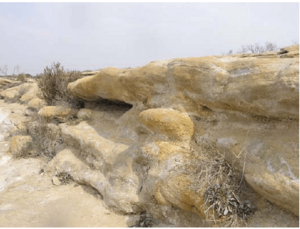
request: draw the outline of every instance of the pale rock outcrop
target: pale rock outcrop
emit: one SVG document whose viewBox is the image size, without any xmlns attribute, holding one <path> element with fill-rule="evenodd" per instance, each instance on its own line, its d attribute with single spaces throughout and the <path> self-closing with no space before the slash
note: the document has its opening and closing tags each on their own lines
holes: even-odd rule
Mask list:
<svg viewBox="0 0 300 229">
<path fill-rule="evenodd" d="M 240 54 L 229 56 L 217 56 L 198 58 L 181 58 L 165 61 L 152 62 L 146 66 L 132 69 L 107 68 L 102 70 L 96 75 L 80 79 L 68 85 L 68 91 L 75 97 L 89 101 L 105 99 L 124 102 L 134 105 L 129 111 L 125 110 L 118 115 L 112 116 L 107 112 L 92 112 L 89 122 L 85 121 L 76 126 L 60 125 L 64 142 L 79 149 L 79 153 L 87 163 L 100 170 L 106 180 L 110 180 L 111 186 L 122 192 L 122 186 L 129 193 L 137 193 L 140 206 L 148 206 L 153 203 L 152 194 L 159 204 L 178 207 L 195 213 L 203 217 L 207 208 L 203 207 L 205 188 L 196 182 L 200 173 L 192 165 L 202 160 L 200 154 L 212 157 L 221 153 L 256 192 L 276 205 L 299 216 L 299 141 L 299 53 L 298 46 L 284 48 L 280 51 L 261 54 Z M 266 204 L 257 204 L 258 214 L 268 214 L 263 209 Z M 106 203 L 113 197 L 114 193 L 106 193 Z M 265 201 L 256 196 L 252 201 L 260 203 Z"/>
<path fill-rule="evenodd" d="M 152 62 L 146 66 L 133 69 L 127 69 L 107 68 L 102 70 L 96 75 L 84 78 L 69 84 L 68 89 L 70 93 L 79 98 L 94 101 L 100 98 L 123 101 L 128 103 L 135 104 L 139 102 L 144 102 L 150 108 L 175 106 L 176 109 L 185 109 L 186 112 L 193 113 L 200 113 L 203 106 L 212 109 L 239 111 L 251 114 L 284 118 L 285 117 L 298 118 L 298 68 L 299 60 L 296 58 L 287 59 L 283 58 L 260 58 L 248 56 L 245 53 L 243 57 L 238 56 L 191 58 L 169 60 L 169 61 Z M 273 56 L 277 56 L 274 51 Z"/>
<path fill-rule="evenodd" d="M 23 115 L 27 112 L 26 111 L 27 107 L 24 105 L 14 103 L 12 104 L 7 104 L 3 101 L 5 100 L 0 100 L 0 141 L 5 140 L 7 140 L 11 135 L 15 135 L 26 134 L 26 128 L 27 130 L 26 123 L 28 122 L 29 118 Z"/>
<path fill-rule="evenodd" d="M 19 85 L 21 83 L 20 81 L 16 81 L 0 77 L 0 90 L 5 90 L 5 89 Z"/>
<path fill-rule="evenodd" d="M 141 122 L 151 130 L 159 134 L 166 135 L 171 138 L 182 141 L 186 140 L 190 140 L 192 135 L 194 134 L 194 127 L 193 123 L 190 118 L 186 113 L 181 113 L 175 110 L 171 109 L 148 109 L 148 110 L 141 112 L 139 116 Z"/>
<path fill-rule="evenodd" d="M 26 94 L 25 92 L 20 99 L 20 101 L 25 102 L 27 102 L 33 99 L 37 98 L 40 89 L 39 89 L 37 84 L 36 83 L 35 83 L 28 84 L 31 86 L 28 86 Z"/>
<path fill-rule="evenodd" d="M 57 156 L 51 161 L 47 167 L 47 172 L 52 173 L 55 171 L 57 173 L 66 172 L 71 175 L 73 179 L 79 183 L 83 184 L 87 184 L 98 190 L 103 197 L 108 207 L 112 208 L 120 212 L 131 213 L 135 212 L 139 201 L 138 197 L 135 193 L 131 193 L 126 190 L 126 187 L 122 186 L 119 187 L 120 189 L 115 185 L 112 187 L 108 179 L 99 171 L 95 170 L 91 170 L 88 165 L 84 164 L 81 160 L 78 159 L 79 153 L 75 149 L 69 148 L 65 148 L 57 154 Z M 106 198 L 107 195 L 111 198 Z M 125 188 L 125 190 L 119 190 Z"/>
<path fill-rule="evenodd" d="M 81 75 L 84 76 L 89 76 L 97 74 L 99 71 L 87 71 L 85 72 L 81 72 Z"/>
<path fill-rule="evenodd" d="M 78 111 L 77 109 L 67 107 L 59 106 L 46 106 L 39 110 L 38 115 L 48 120 L 55 119 L 60 121 L 63 122 L 67 121 L 68 119 L 76 116 Z"/>
<path fill-rule="evenodd" d="M 39 98 L 34 98 L 30 100 L 29 99 L 28 106 L 28 107 L 33 108 L 37 110 L 39 110 L 43 107 L 46 106 L 46 102 L 43 100 Z"/>
<path fill-rule="evenodd" d="M 36 83 L 25 83 L 18 86 L 12 87 L 2 91 L 0 93 L 1 96 L 8 100 L 16 100 L 16 101 L 20 100 L 21 102 L 25 102 L 30 100 L 36 97 L 39 92 L 39 91 L 38 87 Z"/>
</svg>

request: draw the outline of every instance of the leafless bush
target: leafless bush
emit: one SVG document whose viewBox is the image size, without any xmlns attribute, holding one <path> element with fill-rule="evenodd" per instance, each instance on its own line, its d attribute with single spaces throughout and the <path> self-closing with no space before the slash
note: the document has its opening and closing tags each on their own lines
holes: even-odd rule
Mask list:
<svg viewBox="0 0 300 229">
<path fill-rule="evenodd" d="M 48 105 L 67 104 L 72 107 L 77 108 L 82 107 L 82 102 L 76 99 L 71 95 L 67 91 L 67 85 L 71 82 L 75 81 L 81 77 L 80 72 L 76 71 L 72 71 L 64 70 L 63 66 L 59 62 L 51 64 L 51 67 L 46 67 L 43 74 L 39 75 L 38 81 L 37 82 L 42 92 L 42 98 L 46 101 Z"/>
<path fill-rule="evenodd" d="M 17 80 L 20 81 L 24 82 L 26 79 L 26 75 L 23 73 L 22 73 L 17 76 Z"/>
<path fill-rule="evenodd" d="M 207 221 L 212 222 L 218 227 L 225 226 L 231 226 L 236 227 L 245 226 L 249 218 L 251 218 L 255 210 L 255 208 L 245 193 L 249 191 L 247 186 L 243 178 L 244 174 L 244 166 L 242 172 L 234 159 L 231 164 L 225 159 L 226 153 L 220 150 L 215 141 L 210 141 L 209 139 L 203 138 L 196 141 L 191 154 L 192 158 L 184 159 L 182 163 L 174 168 L 174 173 L 186 174 L 192 182 L 190 188 L 204 198 L 204 203 L 200 206 L 204 212 Z M 240 158 L 239 154 L 236 158 Z"/>
<path fill-rule="evenodd" d="M 205 204 L 206 208 L 205 213 L 208 221 L 213 221 L 218 226 L 230 226 L 237 227 L 245 225 L 247 220 L 253 215 L 255 207 L 248 201 L 243 199 L 240 195 L 242 189 L 241 185 L 240 174 L 225 160 L 223 156 L 218 157 L 220 158 L 210 159 L 209 158 L 197 161 L 197 168 L 195 171 L 197 179 L 193 185 L 197 192 L 203 195 L 204 191 Z"/>
<path fill-rule="evenodd" d="M 229 50 L 228 52 L 223 52 L 222 55 L 233 55 L 233 50 Z"/>
<path fill-rule="evenodd" d="M 7 76 L 7 73 L 8 69 L 7 65 L 4 65 L 4 66 L 0 68 L 0 72 L 6 76 Z"/>
<path fill-rule="evenodd" d="M 33 141 L 32 147 L 35 152 L 35 156 L 41 156 L 50 159 L 54 157 L 56 153 L 55 152 L 55 147 L 63 142 L 60 134 L 60 130 L 59 127 L 52 123 L 47 123 L 47 121 L 38 115 L 36 110 L 32 115 L 32 122 L 28 122 L 27 125 L 28 134 L 32 137 Z"/>
<path fill-rule="evenodd" d="M 236 53 L 251 53 L 256 54 L 268 52 L 276 51 L 279 49 L 275 43 L 270 42 L 266 42 L 264 45 L 258 44 L 260 43 L 256 43 L 253 45 L 242 45 L 240 49 L 238 49 Z M 233 52 L 235 51 L 231 50 L 228 52 L 222 53 L 222 55 L 231 55 L 235 53 Z"/>
<path fill-rule="evenodd" d="M 257 54 L 259 53 L 263 53 L 268 52 L 277 51 L 278 49 L 277 45 L 275 43 L 267 42 L 266 41 L 265 45 L 261 45 L 258 43 L 257 43 L 253 45 L 242 46 L 237 52 L 238 53 L 246 53 L 248 52 Z"/>
</svg>

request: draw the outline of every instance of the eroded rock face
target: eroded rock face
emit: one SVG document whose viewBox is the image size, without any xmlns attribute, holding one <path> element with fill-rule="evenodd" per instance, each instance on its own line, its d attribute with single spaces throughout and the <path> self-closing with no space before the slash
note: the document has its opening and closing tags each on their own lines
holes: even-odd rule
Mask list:
<svg viewBox="0 0 300 229">
<path fill-rule="evenodd" d="M 219 153 L 232 165 L 256 192 L 276 205 L 299 216 L 299 172 L 299 141 L 298 119 L 299 113 L 299 53 L 298 46 L 284 48 L 280 51 L 262 54 L 243 54 L 228 56 L 218 56 L 199 58 L 190 58 L 153 62 L 143 67 L 132 69 L 123 69 L 109 68 L 101 70 L 98 74 L 78 80 L 68 85 L 68 91 L 75 97 L 89 101 L 96 101 L 103 98 L 113 101 L 121 101 L 134 105 L 131 110 L 116 118 L 106 130 L 93 126 L 100 125 L 92 114 L 89 122 L 81 122 L 78 126 L 72 127 L 61 124 L 62 132 L 66 142 L 77 142 L 82 155 L 89 161 L 90 156 L 96 159 L 88 162 L 96 165 L 111 183 L 112 187 L 118 183 L 119 187 L 125 187 L 121 180 L 131 181 L 132 185 L 130 189 L 138 194 L 140 206 L 147 206 L 146 202 L 154 204 L 152 193 L 158 203 L 168 206 L 176 206 L 182 209 L 194 212 L 203 217 L 207 209 L 203 208 L 204 196 L 202 187 L 195 191 L 196 175 L 191 171 L 195 168 L 188 164 L 201 159 L 199 152 L 212 158 Z M 106 197 L 108 202 L 113 196 L 107 193 Z M 108 139 L 115 142 L 108 148 Z M 113 180 L 109 175 L 116 168 Z M 123 149 L 118 146 L 125 143 L 126 147 Z M 122 170 L 121 161 L 126 164 Z M 254 202 L 261 197 L 254 197 Z M 263 211 L 258 205 L 258 212 Z"/>
<path fill-rule="evenodd" d="M 148 109 L 148 110 L 141 112 L 139 116 L 141 122 L 151 130 L 159 134 L 166 135 L 171 138 L 184 141 L 184 140 L 188 141 L 194 133 L 194 128 L 193 123 L 190 118 L 186 113 L 181 113 L 175 110 L 171 109 Z"/>
</svg>

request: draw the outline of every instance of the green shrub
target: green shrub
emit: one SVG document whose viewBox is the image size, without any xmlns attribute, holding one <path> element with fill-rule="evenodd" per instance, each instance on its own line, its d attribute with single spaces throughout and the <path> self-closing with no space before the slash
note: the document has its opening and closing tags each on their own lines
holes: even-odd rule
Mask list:
<svg viewBox="0 0 300 229">
<path fill-rule="evenodd" d="M 37 82 L 39 87 L 41 90 L 43 99 L 47 102 L 48 105 L 63 105 L 70 106 L 76 108 L 82 107 L 83 102 L 78 100 L 71 95 L 67 91 L 67 87 L 69 83 L 75 81 L 81 77 L 79 71 L 74 71 L 64 70 L 63 66 L 59 62 L 55 63 L 55 61 L 50 67 L 46 67 L 43 74 L 39 75 Z"/>
</svg>

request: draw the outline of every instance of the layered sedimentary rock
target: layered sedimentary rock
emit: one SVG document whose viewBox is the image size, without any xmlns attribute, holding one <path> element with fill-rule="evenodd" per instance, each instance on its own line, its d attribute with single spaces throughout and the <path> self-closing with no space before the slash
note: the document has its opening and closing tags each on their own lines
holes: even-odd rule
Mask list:
<svg viewBox="0 0 300 229">
<path fill-rule="evenodd" d="M 103 175 L 101 179 L 112 187 L 110 192 L 99 190 L 105 196 L 106 202 L 123 211 L 130 212 L 154 202 L 168 206 L 174 206 L 196 213 L 204 218 L 207 211 L 203 208 L 205 187 L 201 187 L 196 180 L 202 176 L 193 162 L 201 159 L 204 154 L 211 158 L 221 153 L 225 158 L 240 174 L 243 179 L 261 196 L 278 206 L 299 216 L 299 141 L 299 132 L 298 128 L 299 116 L 299 46 L 291 46 L 276 52 L 261 54 L 243 54 L 228 56 L 215 56 L 199 58 L 183 58 L 152 62 L 146 66 L 130 69 L 105 68 L 95 75 L 80 79 L 68 85 L 68 92 L 77 98 L 89 101 L 96 101 L 104 99 L 132 104 L 132 108 L 111 118 L 108 110 L 99 108 L 89 111 L 89 121 L 84 121 L 76 126 L 60 125 L 65 142 L 77 142 L 79 153 L 89 165 L 100 170 Z M 128 199 L 122 199 L 123 203 L 113 204 L 116 195 L 124 195 L 128 192 Z M 260 209 L 262 204 L 255 207 Z M 109 122 L 102 122 L 103 118 Z"/>
</svg>

